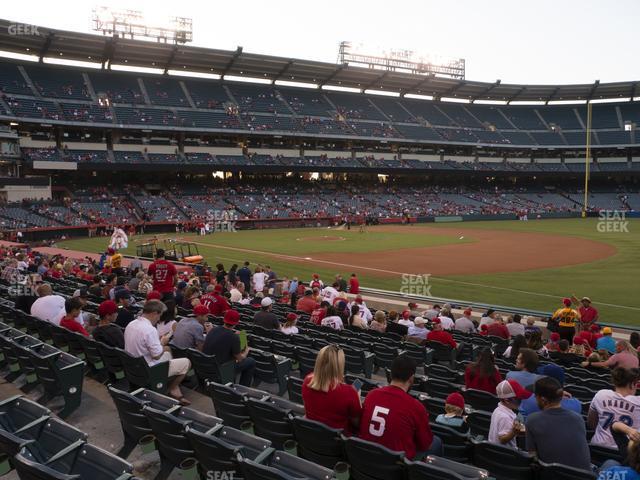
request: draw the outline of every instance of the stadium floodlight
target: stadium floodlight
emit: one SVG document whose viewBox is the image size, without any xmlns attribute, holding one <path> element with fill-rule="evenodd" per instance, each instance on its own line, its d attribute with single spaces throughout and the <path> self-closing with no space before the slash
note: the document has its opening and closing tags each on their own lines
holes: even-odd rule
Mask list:
<svg viewBox="0 0 640 480">
<path fill-rule="evenodd" d="M 128 37 L 132 39 L 152 39 L 158 42 L 182 44 L 193 41 L 193 23 L 191 18 L 183 17 L 170 17 L 164 21 L 150 20 L 141 11 L 127 9 L 119 10 L 104 6 L 93 8 L 92 19 L 92 29 L 106 35 Z"/>
<path fill-rule="evenodd" d="M 451 78 L 461 80 L 465 80 L 465 59 L 455 59 L 417 53 L 411 50 L 403 49 L 385 49 L 362 44 L 355 44 L 349 41 L 342 41 L 339 46 L 338 63 L 343 64 L 363 66 L 373 69 L 402 72 Z"/>
</svg>

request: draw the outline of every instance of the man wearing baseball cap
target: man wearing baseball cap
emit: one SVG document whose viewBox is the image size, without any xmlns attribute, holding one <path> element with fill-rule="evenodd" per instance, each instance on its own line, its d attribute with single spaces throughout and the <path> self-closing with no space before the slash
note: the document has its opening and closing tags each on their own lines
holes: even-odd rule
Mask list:
<svg viewBox="0 0 640 480">
<path fill-rule="evenodd" d="M 611 354 L 616 354 L 616 342 L 614 338 L 613 340 L 612 333 L 613 333 L 611 327 L 605 327 L 601 329 L 602 337 L 597 339 L 596 346 L 597 350 L 605 350 Z"/>
<path fill-rule="evenodd" d="M 193 312 L 194 316 L 184 317 L 177 323 L 172 340 L 172 344 L 177 347 L 183 349 L 194 348 L 202 352 L 206 333 L 213 329 L 208 317 L 209 310 L 205 305 L 199 304 L 194 307 Z"/>
<path fill-rule="evenodd" d="M 124 348 L 124 334 L 122 329 L 113 323 L 117 316 L 118 309 L 116 303 L 111 300 L 106 300 L 101 303 L 98 308 L 99 322 L 92 334 L 94 340 L 108 345 L 112 347 Z"/>
<path fill-rule="evenodd" d="M 244 386 L 251 386 L 256 365 L 255 359 L 248 357 L 249 348 L 241 349 L 241 344 L 239 335 L 234 331 L 234 327 L 239 323 L 240 317 L 239 313 L 235 310 L 227 310 L 225 313 L 222 327 L 216 327 L 210 330 L 206 337 L 203 348 L 203 352 L 207 355 L 215 355 L 216 361 L 220 364 L 226 363 L 230 361 L 235 361 L 235 371 L 240 374 L 240 378 L 239 383 Z"/>
<path fill-rule="evenodd" d="M 254 324 L 259 326 L 268 330 L 280 330 L 281 328 L 280 323 L 277 316 L 271 311 L 272 307 L 273 301 L 270 297 L 266 297 L 261 300 L 261 310 L 255 314 L 254 319 Z"/>
<path fill-rule="evenodd" d="M 561 338 L 566 340 L 571 344 L 573 338 L 576 332 L 576 325 L 580 320 L 580 314 L 575 309 L 571 308 L 572 302 L 570 298 L 563 298 L 563 307 L 557 309 L 552 316 L 552 321 L 556 323 L 558 328 L 558 333 L 560 334 Z"/>
<path fill-rule="evenodd" d="M 520 405 L 521 401 L 530 397 L 532 393 L 525 389 L 516 380 L 504 380 L 497 385 L 496 390 L 496 394 L 500 401 L 498 405 L 492 414 L 490 428 L 487 441 L 511 447 L 517 449 L 516 437 L 524 433 L 524 427 L 521 422 L 517 421 L 517 417 L 516 412 Z"/>
</svg>

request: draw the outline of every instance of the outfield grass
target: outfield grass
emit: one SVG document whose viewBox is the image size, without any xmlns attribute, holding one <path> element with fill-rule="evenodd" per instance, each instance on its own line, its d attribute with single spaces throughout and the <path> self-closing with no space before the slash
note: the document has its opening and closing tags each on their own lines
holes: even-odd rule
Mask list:
<svg viewBox="0 0 640 480">
<path fill-rule="evenodd" d="M 600 233 L 597 229 L 597 219 L 565 219 L 523 222 L 513 221 L 469 222 L 462 224 L 429 224 L 435 228 L 491 229 L 556 234 L 580 237 L 611 244 L 617 248 L 617 254 L 604 260 L 579 265 L 511 273 L 431 277 L 431 295 L 462 300 L 544 310 L 552 310 L 558 306 L 560 297 L 572 294 L 590 296 L 601 312 L 601 319 L 606 322 L 634 325 L 639 324 L 640 299 L 637 276 L 640 265 L 640 221 L 630 221 L 629 233 Z M 214 243 L 228 248 L 200 245 L 200 252 L 211 265 L 221 261 L 227 266 L 248 260 L 254 263 L 269 264 L 279 275 L 296 276 L 307 281 L 315 271 L 328 280 L 338 272 L 337 267 L 326 264 L 299 263 L 286 258 L 262 254 L 257 252 L 267 252 L 296 256 L 307 255 L 313 258 L 313 252 L 371 252 L 443 245 L 449 243 L 474 242 L 473 236 L 466 235 L 463 240 L 449 234 L 427 236 L 413 232 L 408 228 L 399 232 L 382 232 L 371 229 L 366 235 L 353 231 L 338 231 L 323 229 L 296 229 L 245 231 L 204 237 L 181 235 L 203 243 Z M 399 276 L 381 276 L 363 273 L 359 275 L 363 286 L 399 291 L 401 285 Z M 104 238 L 70 240 L 59 244 L 63 247 L 90 252 L 103 251 L 108 240 Z M 340 237 L 345 240 L 330 241 L 320 238 L 325 235 Z M 135 245 L 133 241 L 124 253 L 135 254 Z M 351 271 L 341 271 L 344 276 Z"/>
</svg>

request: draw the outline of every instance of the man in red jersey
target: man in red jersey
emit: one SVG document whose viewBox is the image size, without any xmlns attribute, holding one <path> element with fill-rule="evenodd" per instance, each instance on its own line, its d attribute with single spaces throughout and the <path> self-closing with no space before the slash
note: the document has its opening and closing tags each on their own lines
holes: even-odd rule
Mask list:
<svg viewBox="0 0 640 480">
<path fill-rule="evenodd" d="M 169 299 L 173 299 L 174 291 L 174 287 L 177 277 L 177 271 L 174 265 L 165 259 L 165 254 L 164 249 L 157 249 L 156 254 L 156 260 L 148 267 L 148 274 L 153 278 L 153 290 L 160 292 L 162 295 L 163 301 Z"/>
<path fill-rule="evenodd" d="M 407 459 L 420 460 L 425 454 L 442 455 L 442 441 L 433 435 L 429 423 L 429 415 L 423 404 L 407 393 L 412 387 L 416 370 L 416 362 L 409 357 L 402 355 L 393 360 L 391 367 L 391 381 L 388 386 L 377 388 L 369 393 L 364 402 L 360 426 L 359 437 L 364 440 L 377 443 L 395 451 L 404 451 Z"/>
<path fill-rule="evenodd" d="M 448 332 L 443 330 L 439 317 L 432 320 L 432 330 L 427 336 L 427 341 L 436 341 L 452 347 L 457 349 L 457 344 L 452 335 Z"/>
<path fill-rule="evenodd" d="M 200 302 L 208 308 L 210 313 L 215 316 L 222 316 L 225 312 L 231 308 L 226 298 L 222 294 L 223 286 L 220 284 L 214 286 L 210 284 L 207 288 L 207 293 L 200 298 Z"/>
</svg>

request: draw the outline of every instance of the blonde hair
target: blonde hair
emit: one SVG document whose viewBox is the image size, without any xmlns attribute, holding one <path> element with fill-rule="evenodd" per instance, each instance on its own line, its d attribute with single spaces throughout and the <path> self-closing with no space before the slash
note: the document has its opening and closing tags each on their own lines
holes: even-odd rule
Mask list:
<svg viewBox="0 0 640 480">
<path fill-rule="evenodd" d="M 311 380 L 308 385 L 311 389 L 318 391 L 327 392 L 335 387 L 344 381 L 345 356 L 343 350 L 335 344 L 324 346 L 320 351 L 317 356 L 313 373 Z"/>
<path fill-rule="evenodd" d="M 444 410 L 445 409 L 445 414 L 453 414 L 457 416 L 461 416 L 464 412 L 464 410 L 456 406 L 449 404 L 445 404 Z"/>
<path fill-rule="evenodd" d="M 386 320 L 387 320 L 386 316 L 384 312 L 380 310 L 377 310 L 374 316 L 374 321 L 378 322 L 376 323 L 386 324 Z"/>
<path fill-rule="evenodd" d="M 297 322 L 297 318 L 293 318 L 295 319 L 287 319 L 284 325 L 285 328 L 293 327 Z"/>
</svg>

